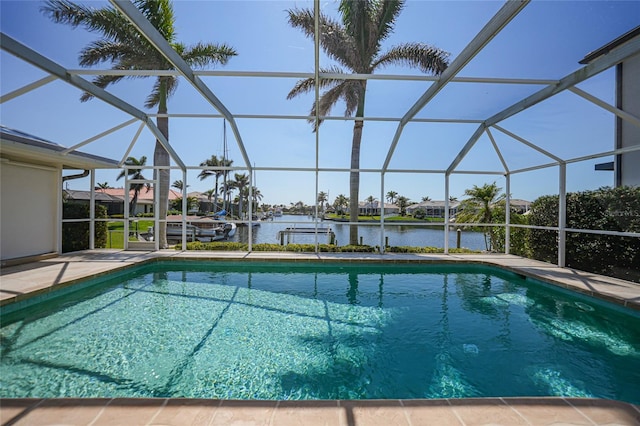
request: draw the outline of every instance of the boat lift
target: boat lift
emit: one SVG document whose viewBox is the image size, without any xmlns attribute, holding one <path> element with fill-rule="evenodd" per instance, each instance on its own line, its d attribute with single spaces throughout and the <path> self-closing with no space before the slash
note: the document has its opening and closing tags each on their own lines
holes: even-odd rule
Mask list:
<svg viewBox="0 0 640 426">
<path fill-rule="evenodd" d="M 336 240 L 334 231 L 329 227 L 288 227 L 283 230 L 277 232 L 277 237 L 279 240 L 281 245 L 286 245 L 290 243 L 292 238 L 296 235 L 314 235 L 317 231 L 318 235 L 326 235 L 328 240 L 328 244 L 334 245 Z M 286 237 L 286 244 L 285 243 L 285 235 Z"/>
</svg>

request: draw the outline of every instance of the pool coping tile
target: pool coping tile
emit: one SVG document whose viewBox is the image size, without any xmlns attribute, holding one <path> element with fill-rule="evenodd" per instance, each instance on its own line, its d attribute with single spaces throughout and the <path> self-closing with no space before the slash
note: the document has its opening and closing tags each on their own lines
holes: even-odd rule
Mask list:
<svg viewBox="0 0 640 426">
<path fill-rule="evenodd" d="M 494 424 L 601 424 L 640 425 L 640 407 L 622 402 L 596 399 L 564 398 L 490 398 L 435 400 L 288 401 L 253 401 L 178 399 L 18 399 L 0 398 L 0 421 L 3 425 L 42 424 L 44 413 L 58 412 L 56 420 L 83 421 L 95 414 L 90 424 L 174 424 L 178 416 L 183 424 L 229 424 L 234 421 L 268 425 L 287 425 L 303 419 L 311 424 L 344 425 L 405 424 L 472 425 L 487 422 Z M 65 254 L 26 264 L 0 268 L 0 306 L 73 285 L 84 279 L 163 260 L 178 261 L 190 260 L 270 262 L 275 260 L 302 262 L 378 262 L 423 264 L 436 263 L 469 263 L 493 266 L 563 288 L 575 291 L 636 310 L 640 310 L 640 284 L 574 270 L 512 255 L 480 254 L 469 255 L 451 254 L 337 254 L 333 253 L 183 252 L 168 249 L 157 252 L 139 252 L 105 249 Z"/>
<path fill-rule="evenodd" d="M 139 398 L 95 399 L 68 398 L 50 399 L 0 399 L 0 419 L 2 425 L 39 426 L 56 424 L 93 425 L 117 424 L 122 425 L 176 425 L 227 425 L 242 424 L 284 426 L 297 425 L 376 426 L 427 425 L 450 426 L 499 425 L 509 426 L 521 424 L 532 425 L 606 425 L 637 426 L 640 422 L 640 408 L 632 404 L 604 399 L 546 397 L 542 398 L 497 398 L 386 400 L 317 400 L 295 401 L 233 400 Z"/>
</svg>

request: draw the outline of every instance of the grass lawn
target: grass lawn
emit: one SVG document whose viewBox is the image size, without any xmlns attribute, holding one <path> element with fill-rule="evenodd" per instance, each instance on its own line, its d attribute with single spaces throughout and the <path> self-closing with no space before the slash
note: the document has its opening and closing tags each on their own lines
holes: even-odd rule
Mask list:
<svg viewBox="0 0 640 426">
<path fill-rule="evenodd" d="M 107 228 L 108 232 L 106 248 L 124 248 L 124 221 L 116 221 L 114 222 L 108 222 Z M 138 220 L 137 228 L 138 232 L 146 232 L 149 227 L 154 226 L 154 220 Z M 130 234 L 129 241 L 138 241 L 135 235 L 136 229 L 136 225 L 130 220 L 129 228 Z"/>
</svg>

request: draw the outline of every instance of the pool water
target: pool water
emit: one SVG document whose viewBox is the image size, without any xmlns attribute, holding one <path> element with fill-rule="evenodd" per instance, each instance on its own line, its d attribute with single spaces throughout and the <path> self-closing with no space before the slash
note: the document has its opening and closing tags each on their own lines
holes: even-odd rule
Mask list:
<svg viewBox="0 0 640 426">
<path fill-rule="evenodd" d="M 640 316 L 634 312 L 497 269 L 481 266 L 394 265 L 208 262 L 170 262 L 144 266 L 125 274 L 93 280 L 55 297 L 10 312 L 5 308 L 2 313 L 0 375 L 0 397 L 178 397 L 240 399 L 383 399 L 539 396 L 599 397 L 640 403 Z"/>
</svg>

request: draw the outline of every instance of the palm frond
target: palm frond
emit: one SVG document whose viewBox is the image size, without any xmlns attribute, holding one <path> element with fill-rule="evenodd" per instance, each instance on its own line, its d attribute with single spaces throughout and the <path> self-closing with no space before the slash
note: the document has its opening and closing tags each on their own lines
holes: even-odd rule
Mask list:
<svg viewBox="0 0 640 426">
<path fill-rule="evenodd" d="M 146 108 L 152 108 L 160 104 L 161 96 L 161 91 L 162 81 L 164 80 L 165 84 L 166 94 L 166 98 L 169 98 L 177 89 L 178 83 L 178 79 L 172 76 L 164 76 L 156 79 L 152 91 L 147 98 L 144 104 Z"/>
<path fill-rule="evenodd" d="M 87 66 L 92 66 L 104 62 L 115 62 L 124 56 L 133 53 L 130 44 L 126 44 L 103 39 L 92 42 L 81 50 L 80 55 L 80 65 L 84 67 Z"/>
<path fill-rule="evenodd" d="M 124 76 L 98 76 L 92 80 L 93 84 L 100 88 L 104 89 L 109 85 L 118 81 L 124 78 Z M 84 92 L 81 96 L 80 101 L 85 102 L 93 98 L 94 96 L 88 92 Z"/>
<path fill-rule="evenodd" d="M 127 20 L 113 8 L 105 8 L 97 9 L 81 5 L 68 0 L 47 0 L 40 9 L 42 13 L 51 18 L 53 22 L 68 24 L 74 27 L 84 26 L 88 30 L 102 33 L 107 38 L 113 40 L 117 40 L 123 28 L 133 28 Z"/>
<path fill-rule="evenodd" d="M 310 112 L 310 116 L 315 117 L 317 115 L 321 117 L 330 115 L 333 106 L 342 98 L 348 97 L 350 96 L 345 94 L 351 89 L 353 81 L 349 80 L 343 80 L 337 85 L 337 80 L 333 82 L 334 86 L 323 93 L 319 99 L 318 105 L 314 103 Z M 315 124 L 315 118 L 311 118 L 307 121 L 312 124 Z M 319 126 L 324 120 L 320 119 L 317 124 Z M 317 131 L 317 126 L 314 125 L 314 132 Z"/>
<path fill-rule="evenodd" d="M 355 71 L 360 69 L 361 62 L 352 38 L 347 33 L 343 25 L 337 21 L 321 13 L 319 17 L 320 32 L 321 36 L 320 41 L 320 45 L 325 53 L 330 57 L 348 68 Z M 314 39 L 314 34 L 315 27 L 313 10 L 307 9 L 292 9 L 288 11 L 289 24 L 293 27 L 301 29 L 307 37 Z"/>
<path fill-rule="evenodd" d="M 237 56 L 237 52 L 231 47 L 225 44 L 198 43 L 195 45 L 187 48 L 183 46 L 180 50 L 176 49 L 184 60 L 190 65 L 195 67 L 202 68 L 208 65 L 218 64 L 225 65 L 232 56 Z"/>
<path fill-rule="evenodd" d="M 292 99 L 298 95 L 312 91 L 315 87 L 315 78 L 309 78 L 307 79 L 299 80 L 287 96 L 288 100 Z M 332 87 L 344 81 L 343 79 L 321 78 L 319 88 L 321 90 Z M 319 68 L 319 73 L 344 74 L 343 70 L 336 66 L 333 66 L 329 68 Z"/>
<path fill-rule="evenodd" d="M 401 12 L 404 6 L 404 0 L 388 0 L 386 1 L 377 2 L 374 8 L 372 20 L 373 24 L 370 29 L 373 33 L 370 37 L 371 41 L 375 39 L 377 46 L 390 35 L 394 28 L 395 21 Z"/>
<path fill-rule="evenodd" d="M 448 67 L 448 61 L 449 53 L 438 48 L 421 43 L 407 43 L 402 45 L 393 47 L 388 51 L 379 57 L 372 65 L 374 69 L 383 66 L 394 64 L 403 64 L 411 66 L 416 66 L 424 72 L 431 73 L 437 75 L 441 74 Z"/>
<path fill-rule="evenodd" d="M 347 85 L 344 92 L 343 98 L 345 102 L 346 106 L 344 115 L 347 117 L 353 116 L 356 112 L 366 88 L 366 81 L 355 80 L 352 80 L 345 82 Z"/>
<path fill-rule="evenodd" d="M 174 41 L 176 36 L 175 31 L 175 20 L 173 8 L 170 0 L 135 0 L 134 3 L 136 6 L 150 23 L 158 30 L 165 40 L 169 41 L 170 43 Z"/>
</svg>

